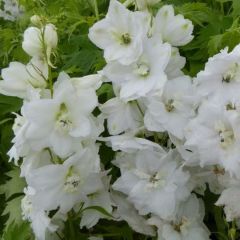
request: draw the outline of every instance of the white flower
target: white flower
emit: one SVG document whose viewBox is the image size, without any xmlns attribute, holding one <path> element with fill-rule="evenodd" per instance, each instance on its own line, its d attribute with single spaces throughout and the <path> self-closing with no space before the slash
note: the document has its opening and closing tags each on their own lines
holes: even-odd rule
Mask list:
<svg viewBox="0 0 240 240">
<path fill-rule="evenodd" d="M 66 160 L 63 164 L 59 164 L 49 165 L 34 170 L 28 175 L 26 179 L 29 186 L 33 187 L 36 191 L 34 198 L 35 203 L 42 209 L 47 210 L 51 210 L 56 209 L 59 205 L 59 212 L 65 213 L 69 211 L 77 203 L 83 202 L 87 195 L 92 194 L 96 192 L 100 189 L 102 189 L 102 185 L 99 173 L 100 169 L 99 164 L 99 158 L 97 153 L 93 151 L 89 148 L 90 149 L 85 149 Z"/>
<path fill-rule="evenodd" d="M 169 43 L 173 46 L 181 46 L 185 45 L 190 42 L 193 38 L 192 34 L 193 30 L 193 26 L 191 21 L 186 19 L 181 15 L 180 14 L 175 16 L 173 6 L 169 5 L 164 5 L 158 12 L 155 18 L 154 23 L 154 34 L 159 34 L 159 32 L 161 36 L 163 41 Z"/>
<path fill-rule="evenodd" d="M 33 187 L 29 187 L 25 189 L 24 190 L 25 195 L 23 198 L 21 202 L 21 206 L 22 210 L 23 220 L 28 220 L 30 223 L 37 240 L 46 240 L 46 234 L 49 232 L 56 232 L 58 226 L 52 224 L 51 220 L 48 216 L 46 212 L 44 210 L 37 208 L 39 207 L 34 204 L 34 197 L 36 193 L 35 189 L 31 188 Z"/>
<path fill-rule="evenodd" d="M 131 203 L 126 199 L 127 197 L 123 194 L 117 192 L 113 192 L 111 196 L 113 200 L 117 207 L 115 214 L 115 218 L 118 218 L 118 220 L 125 220 L 133 230 L 139 233 L 144 234 L 150 236 L 155 236 L 155 232 L 152 226 L 148 225 L 146 219 L 142 216 L 139 215 L 137 211 Z"/>
<path fill-rule="evenodd" d="M 184 75 L 182 71 L 181 70 L 185 65 L 186 61 L 185 57 L 180 56 L 180 54 L 178 48 L 172 47 L 171 52 L 171 57 L 169 62 L 165 70 L 165 71 L 167 75 L 168 79 L 172 79 L 177 78 Z"/>
<path fill-rule="evenodd" d="M 99 48 L 104 49 L 104 56 L 107 62 L 117 60 L 122 64 L 130 64 L 138 59 L 142 52 L 143 45 L 142 41 L 144 36 L 146 36 L 147 32 L 148 22 L 148 17 L 143 13 L 136 13 L 132 12 L 125 8 L 122 4 L 115 0 L 111 0 L 108 12 L 105 18 L 97 23 L 91 28 L 90 27 L 89 37 L 92 42 L 96 44 Z"/>
<path fill-rule="evenodd" d="M 137 61 L 128 66 L 123 65 L 115 61 L 107 64 L 103 71 L 107 78 L 114 83 L 120 87 L 120 98 L 128 101 L 144 97 L 154 92 L 158 91 L 162 91 L 163 87 L 167 80 L 167 77 L 164 71 L 170 59 L 171 53 L 171 47 L 168 43 L 163 44 L 156 38 L 145 39 L 143 52 Z"/>
<path fill-rule="evenodd" d="M 116 97 L 109 100 L 101 106 L 100 105 L 100 109 L 103 114 L 107 119 L 107 124 L 108 130 L 111 135 L 116 135 L 128 130 L 135 130 L 142 126 L 143 124 L 143 116 L 139 109 L 138 104 L 137 106 L 138 103 L 134 101 L 126 102 L 122 101 L 119 97 Z"/>
<path fill-rule="evenodd" d="M 30 95 L 32 89 L 43 89 L 47 87 L 48 70 L 47 65 L 42 61 L 39 58 L 35 57 L 26 65 L 19 62 L 11 62 L 8 68 L 3 68 L 1 74 L 4 81 L 0 81 L 0 92 L 5 95 L 11 96 L 15 96 L 26 99 L 30 99 L 31 93 Z"/>
<path fill-rule="evenodd" d="M 190 118 L 194 117 L 197 100 L 197 98 L 192 85 L 190 77 L 179 77 L 179 78 L 172 80 L 167 81 L 162 95 L 150 98 L 148 107 L 145 115 L 144 122 L 147 129 L 151 131 L 161 131 L 159 132 L 167 131 L 175 136 L 180 139 L 183 139 L 184 135 L 183 131 Z"/>
<path fill-rule="evenodd" d="M 110 195 L 108 191 L 110 183 L 109 178 L 108 180 L 107 176 L 103 176 L 102 181 L 103 179 L 104 188 L 95 193 L 88 195 L 88 196 L 84 203 L 83 208 L 84 209 L 93 206 L 98 206 L 102 208 L 111 215 L 112 213 L 112 201 L 110 197 Z M 84 211 L 83 212 L 81 218 L 80 226 L 82 229 L 85 225 L 88 229 L 91 228 L 96 225 L 101 218 L 110 218 L 100 212 L 93 209 L 88 209 Z"/>
<path fill-rule="evenodd" d="M 38 168 L 46 165 L 50 165 L 52 163 L 51 160 L 51 155 L 52 153 L 47 150 L 44 150 L 40 152 L 30 152 L 25 156 L 23 157 L 23 161 L 21 165 L 21 177 L 25 177 L 32 173 L 31 172 L 31 171 Z"/>
<path fill-rule="evenodd" d="M 228 221 L 232 221 L 240 217 L 240 207 L 239 203 L 240 195 L 240 188 L 238 183 L 238 186 L 233 186 L 228 188 L 223 191 L 220 197 L 216 203 L 217 206 L 224 206 L 224 210 L 226 215 L 226 220 Z"/>
<path fill-rule="evenodd" d="M 42 57 L 49 63 L 47 64 L 51 64 L 50 59 L 51 54 L 52 50 L 56 48 L 57 46 L 58 38 L 56 30 L 56 27 L 52 24 L 47 24 L 47 25 L 41 28 L 42 29 L 35 27 L 30 27 L 26 29 L 24 33 L 24 37 L 22 45 L 23 50 L 29 55 L 33 57 Z"/>
<path fill-rule="evenodd" d="M 153 217 L 149 222 L 159 227 L 158 232 L 158 240 L 191 240 L 195 239 L 200 240 L 209 240 L 209 232 L 202 222 L 203 220 L 204 210 L 203 206 L 199 200 L 193 195 L 185 202 L 181 205 L 178 211 L 177 216 L 175 220 L 171 222 L 165 222 Z"/>
<path fill-rule="evenodd" d="M 52 99 L 43 99 L 32 101 L 29 103 L 25 103 L 23 107 L 23 113 L 29 122 L 29 127 L 27 128 L 26 137 L 29 143 L 32 148 L 38 151 L 50 146 L 56 154 L 62 157 L 65 157 L 81 147 L 81 140 L 88 138 L 97 137 L 102 130 L 100 125 L 99 127 L 97 121 L 91 114 L 91 113 L 97 104 L 97 100 L 96 93 L 92 90 L 86 89 L 88 95 L 84 90 L 80 94 L 74 87 L 68 78 L 62 78 L 63 75 L 60 75 L 60 79 L 55 83 L 54 94 Z"/>
<path fill-rule="evenodd" d="M 204 102 L 200 107 L 198 111 L 198 115 L 195 119 L 191 120 L 186 130 L 185 134 L 187 140 L 185 144 L 188 146 L 193 146 L 197 151 L 199 155 L 200 161 L 200 166 L 215 165 L 213 164 L 219 165 L 226 169 L 232 175 L 239 176 L 240 165 L 239 158 L 239 145 L 240 141 L 239 116 L 235 111 L 227 111 L 219 105 L 212 104 L 208 102 Z"/>
<path fill-rule="evenodd" d="M 139 150 L 150 149 L 154 149 L 159 151 L 165 153 L 161 146 L 153 142 L 143 138 L 137 137 L 134 136 L 133 133 L 129 132 L 128 133 L 116 136 L 112 136 L 104 139 L 103 140 L 107 141 L 114 151 L 116 151 L 120 150 L 124 152 L 131 153 L 137 152 Z"/>
<path fill-rule="evenodd" d="M 174 151 L 169 152 L 167 155 L 156 151 L 146 150 L 137 152 L 136 157 L 136 168 L 124 171 L 122 175 L 113 185 L 113 189 L 124 193 L 128 195 L 128 199 L 132 202 L 141 215 L 145 215 L 149 213 L 153 213 L 164 219 L 173 219 L 176 209 L 181 201 L 183 201 L 189 196 L 190 192 L 186 186 L 186 184 L 189 178 L 189 174 L 183 171 L 178 165 L 179 155 Z"/>
<path fill-rule="evenodd" d="M 210 96 L 214 95 L 219 94 L 223 96 L 230 92 L 230 94 L 236 94 L 236 89 L 240 89 L 240 45 L 237 45 L 232 52 L 228 53 L 228 48 L 223 49 L 222 51 L 209 59 L 205 66 L 205 69 L 198 74 L 195 80 L 200 94 L 203 96 Z"/>
</svg>

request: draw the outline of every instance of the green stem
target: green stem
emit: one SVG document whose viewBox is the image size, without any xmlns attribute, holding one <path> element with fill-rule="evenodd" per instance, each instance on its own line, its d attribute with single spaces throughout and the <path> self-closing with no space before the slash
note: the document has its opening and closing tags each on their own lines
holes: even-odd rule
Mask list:
<svg viewBox="0 0 240 240">
<path fill-rule="evenodd" d="M 68 220 L 69 218 L 68 222 L 70 234 L 70 238 L 71 240 L 75 240 L 75 232 L 73 224 L 73 222 L 70 215 L 68 214 L 69 215 Z"/>
<path fill-rule="evenodd" d="M 94 9 L 97 20 L 99 20 L 99 13 L 97 0 L 94 0 Z"/>
<path fill-rule="evenodd" d="M 48 73 L 49 87 L 50 89 L 52 99 L 53 97 L 53 86 L 52 71 L 51 66 L 48 65 Z"/>
</svg>

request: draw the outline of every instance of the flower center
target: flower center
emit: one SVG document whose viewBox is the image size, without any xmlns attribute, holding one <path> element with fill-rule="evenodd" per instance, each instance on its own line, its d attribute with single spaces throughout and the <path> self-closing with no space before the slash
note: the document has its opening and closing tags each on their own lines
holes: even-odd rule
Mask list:
<svg viewBox="0 0 240 240">
<path fill-rule="evenodd" d="M 22 215 L 24 220 L 29 220 L 30 222 L 31 215 L 33 208 L 32 202 L 28 196 L 26 195 L 22 200 L 21 205 L 22 211 Z"/>
<path fill-rule="evenodd" d="M 165 104 L 165 108 L 167 112 L 171 112 L 175 109 L 174 104 L 173 106 L 174 101 L 175 100 L 172 99 L 168 100 Z"/>
<path fill-rule="evenodd" d="M 228 111 L 232 110 L 236 110 L 236 107 L 234 103 L 230 102 L 226 105 L 226 110 Z"/>
<path fill-rule="evenodd" d="M 165 174 L 161 172 L 158 172 L 154 173 L 154 174 L 150 176 L 149 181 L 151 187 L 155 188 L 161 186 L 159 187 L 163 187 L 164 186 L 166 182 L 164 178 Z"/>
<path fill-rule="evenodd" d="M 225 169 L 217 165 L 215 165 L 213 169 L 213 173 L 216 175 L 225 175 Z"/>
<path fill-rule="evenodd" d="M 233 64 L 225 74 L 223 74 L 222 81 L 226 83 L 229 83 L 233 81 L 240 81 L 238 80 L 240 76 L 240 67 L 238 63 L 234 63 L 236 64 Z"/>
<path fill-rule="evenodd" d="M 226 127 L 223 122 L 222 123 L 221 121 L 216 123 L 215 128 L 219 135 L 220 145 L 223 149 L 225 149 L 229 147 L 229 146 L 233 144 L 234 140 L 234 134 L 232 129 Z"/>
<path fill-rule="evenodd" d="M 181 217 L 183 218 L 177 223 L 174 223 L 173 221 L 172 225 L 175 231 L 179 232 L 180 233 L 181 232 L 183 227 L 189 224 L 189 220 L 185 217 Z"/>
<path fill-rule="evenodd" d="M 143 77 L 147 77 L 150 73 L 150 68 L 147 64 L 142 62 L 143 63 L 137 63 L 136 66 L 135 73 L 140 76 Z"/>
<path fill-rule="evenodd" d="M 131 38 L 129 33 L 125 33 L 121 35 L 121 43 L 125 45 L 127 45 L 131 43 Z"/>
<path fill-rule="evenodd" d="M 66 179 L 64 183 L 64 188 L 65 192 L 69 193 L 73 193 L 77 191 L 79 186 L 81 182 L 81 181 L 80 177 L 76 174 L 72 174 L 72 175 L 66 177 Z"/>
<path fill-rule="evenodd" d="M 55 125 L 57 130 L 59 130 L 61 132 L 65 133 L 69 132 L 72 128 L 72 122 L 70 118 L 69 113 L 65 104 L 63 102 L 60 106 L 60 110 L 57 115 L 56 120 L 56 125 Z"/>
</svg>

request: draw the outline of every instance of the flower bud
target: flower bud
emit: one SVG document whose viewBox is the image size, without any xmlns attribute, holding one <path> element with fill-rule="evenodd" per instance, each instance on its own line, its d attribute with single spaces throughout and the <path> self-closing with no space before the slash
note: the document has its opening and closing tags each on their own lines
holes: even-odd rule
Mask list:
<svg viewBox="0 0 240 240">
<path fill-rule="evenodd" d="M 58 40 L 57 32 L 56 31 L 56 27 L 52 24 L 47 24 L 44 29 L 44 43 L 45 43 L 47 47 L 54 48 L 56 48 Z"/>
<path fill-rule="evenodd" d="M 42 24 L 42 20 L 40 16 L 38 15 L 33 15 L 30 19 L 33 25 L 34 24 L 36 26 L 41 26 Z"/>
<path fill-rule="evenodd" d="M 136 4 L 138 9 L 141 10 L 147 10 L 148 8 L 149 7 L 150 7 L 156 4 L 162 0 L 136 0 Z"/>
<path fill-rule="evenodd" d="M 24 33 L 24 37 L 22 45 L 23 50 L 29 55 L 33 57 L 34 56 L 42 56 L 43 54 L 43 53 L 42 34 L 40 29 L 36 27 L 30 27 L 26 29 Z"/>
</svg>

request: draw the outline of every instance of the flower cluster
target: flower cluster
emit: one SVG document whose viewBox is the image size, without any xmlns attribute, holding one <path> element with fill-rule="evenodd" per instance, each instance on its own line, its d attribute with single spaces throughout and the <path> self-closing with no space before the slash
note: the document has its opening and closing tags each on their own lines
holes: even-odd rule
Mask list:
<svg viewBox="0 0 240 240">
<path fill-rule="evenodd" d="M 23 10 L 22 6 L 19 5 L 17 0 L 1 0 L 0 3 L 0 18 L 2 18 L 6 20 L 13 21 L 14 21 L 20 16 L 23 11 Z"/>
<path fill-rule="evenodd" d="M 138 11 L 130 11 L 127 7 L 116 0 L 111 0 L 107 16 L 90 27 L 89 39 L 98 47 L 103 50 L 106 66 L 96 74 L 82 77 L 71 77 L 62 71 L 56 78 L 51 77 L 58 38 L 54 24 L 43 22 L 39 16 L 34 16 L 30 19 L 35 26 L 30 27 L 24 32 L 23 49 L 32 59 L 25 65 L 19 62 L 11 62 L 8 68 L 2 70 L 0 85 L 0 92 L 9 96 L 16 96 L 23 99 L 21 114 L 16 114 L 13 130 L 15 135 L 13 145 L 8 154 L 21 169 L 21 177 L 25 178 L 28 186 L 24 190 L 25 196 L 22 200 L 22 217 L 29 221 L 38 240 L 53 239 L 56 235 L 61 236 L 64 223 L 70 217 L 81 217 L 80 228 L 91 228 L 102 218 L 110 218 L 116 221 L 125 220 L 134 231 L 150 236 L 157 236 L 159 240 L 208 240 L 210 233 L 203 222 L 204 214 L 204 204 L 199 196 L 203 195 L 208 185 L 212 192 L 220 195 L 217 205 L 224 206 L 227 221 L 238 220 L 240 213 L 238 202 L 240 194 L 240 162 L 239 158 L 240 128 L 240 102 L 237 89 L 240 88 L 240 49 L 238 45 L 230 54 L 226 48 L 210 59 L 203 70 L 195 78 L 185 75 L 183 71 L 186 61 L 177 48 L 188 44 L 193 38 L 193 23 L 175 12 L 173 6 L 169 5 L 162 6 L 154 16 L 151 8 L 158 0 L 135 0 Z M 120 170 L 120 174 L 111 180 L 110 171 L 105 170 L 100 158 L 99 152 L 102 142 L 115 150 L 114 166 Z M 98 101 L 97 90 L 106 83 L 111 84 L 115 96 L 101 105 Z M 103 208 L 108 214 L 95 210 L 96 206 Z M 102 132 L 108 133 L 109 137 L 103 137 Z"/>
</svg>

